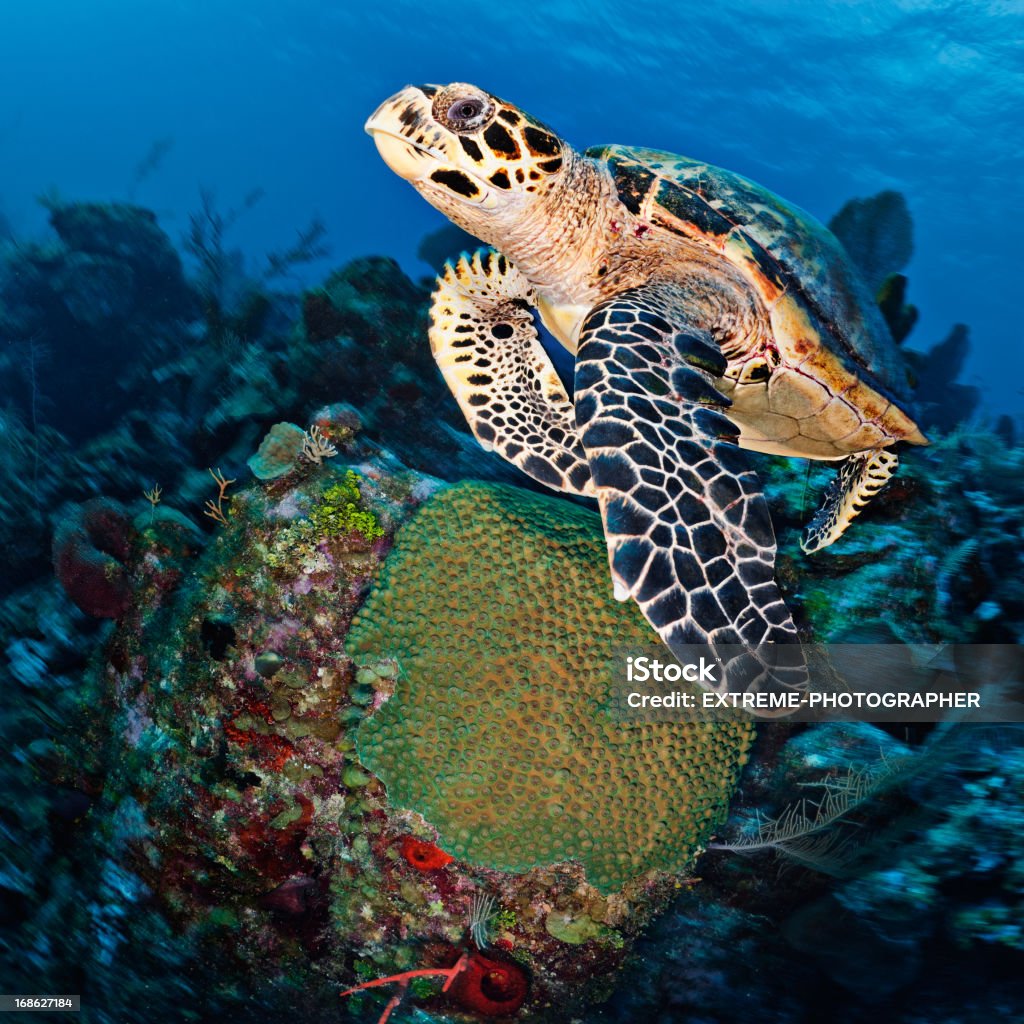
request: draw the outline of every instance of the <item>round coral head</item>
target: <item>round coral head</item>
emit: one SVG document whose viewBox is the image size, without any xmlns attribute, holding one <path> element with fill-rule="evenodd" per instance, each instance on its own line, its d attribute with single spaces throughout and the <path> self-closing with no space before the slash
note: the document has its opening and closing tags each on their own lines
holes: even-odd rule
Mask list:
<svg viewBox="0 0 1024 1024">
<path fill-rule="evenodd" d="M 438 870 L 452 862 L 453 857 L 433 844 L 408 835 L 402 838 L 401 847 L 401 854 L 409 864 L 418 870 L 425 871 Z"/>
</svg>

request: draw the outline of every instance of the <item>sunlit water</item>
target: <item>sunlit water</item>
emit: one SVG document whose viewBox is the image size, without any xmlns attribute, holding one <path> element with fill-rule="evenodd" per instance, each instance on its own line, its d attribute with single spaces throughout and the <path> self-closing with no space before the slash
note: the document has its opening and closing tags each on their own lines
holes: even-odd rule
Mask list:
<svg viewBox="0 0 1024 1024">
<path fill-rule="evenodd" d="M 414 256 L 421 237 L 443 221 L 383 166 L 361 125 L 377 102 L 407 82 L 470 80 L 539 115 L 579 147 L 605 142 L 650 145 L 705 159 L 744 173 L 826 220 L 849 198 L 893 187 L 906 193 L 917 227 L 910 296 L 923 312 L 910 344 L 928 348 L 959 320 L 972 326 L 974 349 L 963 379 L 981 385 L 991 412 L 1022 409 L 1020 228 L 1024 134 L 1024 8 L 1019 2 L 689 2 L 417 3 L 399 0 L 364 3 L 246 0 L 0 1 L 0 210 L 19 233 L 42 232 L 45 217 L 32 198 L 51 185 L 67 198 L 132 198 L 157 210 L 172 236 L 180 235 L 201 183 L 213 187 L 225 209 L 259 186 L 266 198 L 237 223 L 231 240 L 254 258 L 291 241 L 294 230 L 319 211 L 330 229 L 334 262 L 372 252 L 395 255 L 415 277 L 428 271 Z M 156 139 L 174 140 L 166 157 L 148 178 L 135 182 L 135 169 Z"/>
</svg>

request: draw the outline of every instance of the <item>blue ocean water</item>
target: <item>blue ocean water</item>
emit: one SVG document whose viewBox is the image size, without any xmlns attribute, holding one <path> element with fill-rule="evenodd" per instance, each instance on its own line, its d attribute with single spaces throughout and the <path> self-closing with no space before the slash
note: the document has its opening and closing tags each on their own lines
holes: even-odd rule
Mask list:
<svg viewBox="0 0 1024 1024">
<path fill-rule="evenodd" d="M 118 0 L 1 2 L 0 9 L 0 213 L 20 237 L 44 231 L 45 214 L 33 198 L 51 187 L 68 199 L 130 198 L 155 210 L 173 238 L 183 232 L 203 184 L 229 209 L 258 187 L 266 194 L 232 229 L 231 243 L 255 257 L 291 242 L 295 229 L 317 211 L 328 224 L 333 264 L 369 252 L 394 255 L 414 277 L 428 272 L 414 254 L 423 235 L 444 222 L 384 167 L 361 126 L 378 102 L 408 82 L 473 81 L 534 113 L 580 147 L 606 142 L 648 145 L 698 157 L 746 174 L 826 220 L 849 198 L 892 188 L 905 192 L 917 229 L 908 298 L 922 310 L 910 347 L 929 348 L 958 321 L 971 325 L 972 351 L 962 380 L 979 385 L 989 413 L 1018 412 L 1023 405 L 1024 347 L 1020 345 L 1018 213 L 1024 208 L 1021 160 L 1024 143 L 1024 7 L 1018 2 L 965 0 L 673 3 L 581 2 L 438 5 L 396 0 L 358 4 L 295 0 L 158 0 L 142 5 Z M 149 173 L 137 172 L 155 144 L 166 152 Z M 326 264 L 305 269 L 310 282 L 327 270 Z"/>
<path fill-rule="evenodd" d="M 451 723 L 431 697 L 423 722 L 458 745 L 431 784 L 467 798 L 476 749 L 495 757 L 502 784 L 476 798 L 504 828 L 521 809 L 545 837 L 570 832 L 562 806 L 533 796 L 544 765 L 567 755 L 549 779 L 570 791 L 613 776 L 600 801 L 584 807 L 576 837 L 664 832 L 666 805 L 643 759 L 612 769 L 602 731 L 582 729 L 576 681 L 550 686 L 620 624 L 608 595 L 588 601 L 575 560 L 590 530 L 601 585 L 607 564 L 596 515 L 552 500 L 557 532 L 533 544 L 537 496 L 497 485 L 532 481 L 473 441 L 432 361 L 424 334 L 425 294 L 378 254 L 394 257 L 414 280 L 430 276 L 420 243 L 447 222 L 385 166 L 362 124 L 379 103 L 408 82 L 472 81 L 536 114 L 578 147 L 613 142 L 669 149 L 744 173 L 826 221 L 850 199 L 896 189 L 905 196 L 917 230 L 908 297 L 922 313 L 907 345 L 922 353 L 967 323 L 972 347 L 960 381 L 979 389 L 990 428 L 956 430 L 973 412 L 972 391 L 908 358 L 935 444 L 909 451 L 897 477 L 832 551 L 804 557 L 798 545 L 831 469 L 759 457 L 779 546 L 778 579 L 808 636 L 904 645 L 1024 643 L 1024 431 L 997 416 L 1024 411 L 1018 297 L 1024 86 L 1024 0 L 844 2 L 503 0 L 451 5 L 375 0 L 0 0 L 0 744 L 0 992 L 82 992 L 83 1024 L 225 1020 L 381 1021 L 428 1023 L 487 994 L 531 999 L 518 1019 L 535 1024 L 731 1020 L 756 1005 L 762 1024 L 1024 1020 L 1024 945 L 1019 864 L 1024 863 L 1023 747 L 1020 735 L 847 723 L 761 729 L 718 845 L 683 875 L 604 902 L 539 843 L 536 872 L 503 874 L 486 858 L 453 861 L 436 821 L 415 822 L 363 757 L 358 733 L 383 705 L 417 725 L 406 671 L 392 652 L 365 665 L 350 654 L 352 613 L 368 607 L 372 574 L 452 600 L 434 615 L 410 597 L 417 633 L 396 616 L 381 632 L 445 652 L 451 638 L 479 637 L 481 730 Z M 464 481 L 450 534 L 425 532 L 411 573 L 394 568 L 390 544 L 440 481 Z M 227 218 L 224 248 L 244 254 L 248 282 L 209 235 L 191 248 L 215 265 L 181 270 L 169 239 L 129 202 L 152 210 L 180 253 L 203 195 Z M 526 689 L 499 696 L 522 662 L 504 650 L 543 646 L 536 732 L 518 731 Z M 853 817 L 827 836 L 815 824 L 786 849 L 777 836 L 816 800 L 848 793 Z M 322 218 L 331 254 L 268 276 L 266 254 L 286 250 L 313 215 Z M 725 857 L 730 838 L 777 815 L 776 852 L 795 863 Z M 463 964 L 460 985 L 376 986 L 419 966 L 453 978 Z M 635 826 L 621 814 L 620 781 L 645 808 Z M 485 555 L 523 578 L 499 586 L 481 567 Z M 708 774 L 727 789 L 735 758 L 727 752 Z M 541 615 L 521 581 L 559 598 Z M 687 817 L 693 766 L 671 804 Z M 547 689 L 568 698 L 570 711 L 550 714 Z M 411 768 L 433 763 L 415 736 Z M 569 608 L 570 646 L 561 648 L 560 611 Z M 475 615 L 451 614 L 461 592 Z M 342 988 L 368 988 L 342 1004 Z"/>
</svg>

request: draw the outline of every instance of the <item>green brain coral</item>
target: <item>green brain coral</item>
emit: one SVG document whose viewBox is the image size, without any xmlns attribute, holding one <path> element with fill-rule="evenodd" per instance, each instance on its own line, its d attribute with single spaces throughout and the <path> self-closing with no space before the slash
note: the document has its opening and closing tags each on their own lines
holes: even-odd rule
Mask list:
<svg viewBox="0 0 1024 1024">
<path fill-rule="evenodd" d="M 380 579 L 353 624 L 346 647 L 358 665 L 394 657 L 400 669 L 394 694 L 358 729 L 360 761 L 385 782 L 391 804 L 418 812 L 438 830 L 440 845 L 461 860 L 514 873 L 569 860 L 579 860 L 593 885 L 607 894 L 649 871 L 685 872 L 699 846 L 721 821 L 754 732 L 748 723 L 624 722 L 612 716 L 612 660 L 622 647 L 650 645 L 653 635 L 634 604 L 614 601 L 599 517 L 570 503 L 503 486 L 464 483 L 439 493 L 402 529 Z"/>
</svg>

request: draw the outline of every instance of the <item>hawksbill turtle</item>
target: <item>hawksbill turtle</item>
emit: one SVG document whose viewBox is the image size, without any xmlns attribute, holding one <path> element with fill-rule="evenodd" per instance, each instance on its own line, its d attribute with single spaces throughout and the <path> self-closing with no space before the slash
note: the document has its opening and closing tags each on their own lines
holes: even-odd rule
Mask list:
<svg viewBox="0 0 1024 1024">
<path fill-rule="evenodd" d="M 885 322 L 836 238 L 810 215 L 740 175 L 670 152 L 610 145 L 579 152 L 526 112 L 470 84 L 408 86 L 382 104 L 365 124 L 386 164 L 454 223 L 492 247 L 447 265 L 434 290 L 429 337 L 439 367 L 479 442 L 552 489 L 596 497 L 603 517 L 615 596 L 634 599 L 667 646 L 677 654 L 693 645 L 793 644 L 797 632 L 774 578 L 775 537 L 761 486 L 741 449 L 839 462 L 838 473 L 803 538 L 806 552 L 833 543 L 897 468 L 896 442 L 928 443 L 904 405 L 905 376 Z M 727 672 L 717 689 L 802 688 L 808 681 L 800 653 L 772 672 Z M 539 340 L 533 312 L 576 359 L 571 399 Z"/>
</svg>

